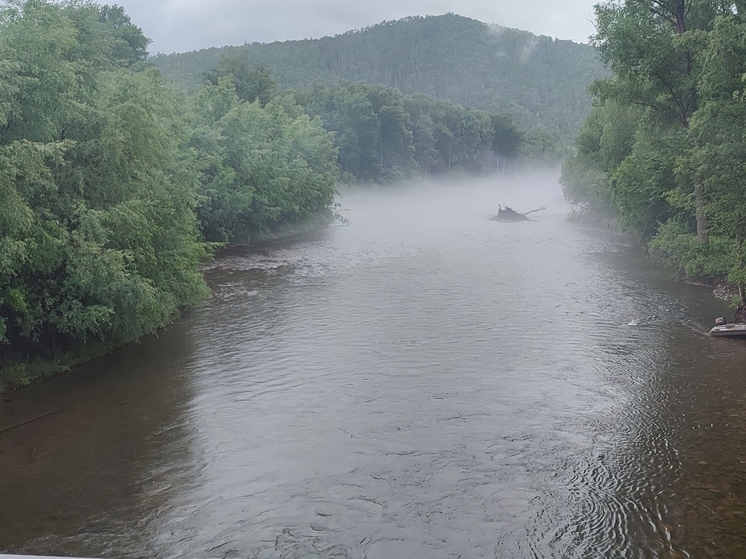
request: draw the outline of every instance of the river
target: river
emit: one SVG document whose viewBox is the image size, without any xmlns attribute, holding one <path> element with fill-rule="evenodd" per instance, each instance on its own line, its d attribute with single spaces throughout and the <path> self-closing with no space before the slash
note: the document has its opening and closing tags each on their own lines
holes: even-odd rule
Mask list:
<svg viewBox="0 0 746 559">
<path fill-rule="evenodd" d="M 601 226 L 570 222 L 555 177 L 536 176 L 348 192 L 342 196 L 340 211 L 350 222 L 281 242 L 224 251 L 205 272 L 214 296 L 168 329 L 60 377 L 5 395 L 0 410 L 0 429 L 38 418 L 0 434 L 0 550 L 5 552 L 121 558 L 605 558 L 746 557 L 746 343 L 706 337 L 713 316 L 729 312 L 706 288 L 674 283 L 627 238 Z M 499 223 L 487 219 L 504 202 L 520 211 L 548 204 L 531 222 Z"/>
</svg>

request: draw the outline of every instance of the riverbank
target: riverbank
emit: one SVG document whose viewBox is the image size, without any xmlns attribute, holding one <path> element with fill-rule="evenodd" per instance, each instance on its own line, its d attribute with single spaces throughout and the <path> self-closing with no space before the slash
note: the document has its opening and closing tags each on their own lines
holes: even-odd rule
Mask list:
<svg viewBox="0 0 746 559">
<path fill-rule="evenodd" d="M 142 337 L 155 333 L 149 332 L 135 340 L 122 344 L 91 343 L 64 354 L 60 354 L 50 358 L 32 358 L 27 361 L 10 363 L 0 367 L 0 394 L 61 374 L 66 373 L 75 367 L 104 356 L 121 347 L 138 343 Z M 229 243 L 222 248 L 226 249 L 244 247 L 259 248 L 282 242 L 288 242 L 327 227 L 336 221 L 347 223 L 346 218 L 336 212 L 328 216 L 316 215 L 298 224 L 283 226 L 272 232 L 259 235 L 250 243 Z M 189 307 L 183 309 L 161 328 L 154 330 L 156 332 L 168 327 L 178 320 Z M 212 257 L 201 265 L 202 272 L 209 267 L 213 259 Z M 219 252 L 213 255 L 219 256 Z"/>
<path fill-rule="evenodd" d="M 103 356 L 114 350 L 117 346 L 108 346 L 101 344 L 92 344 L 69 353 L 56 356 L 48 359 L 36 358 L 23 362 L 10 363 L 0 368 L 0 395 L 12 390 L 70 371 L 74 367 Z"/>
<path fill-rule="evenodd" d="M 735 308 L 738 303 L 738 289 L 736 285 L 728 281 L 728 242 L 717 238 L 712 239 L 708 245 L 702 245 L 698 243 L 695 236 L 682 231 L 679 227 L 663 226 L 655 237 L 649 242 L 636 239 L 654 263 L 669 272 L 674 280 L 685 284 L 710 288 L 714 297 L 726 301 Z M 573 222 L 586 223 L 602 227 L 633 237 L 621 227 L 617 218 L 610 214 L 596 211 L 588 205 L 574 207 L 568 214 L 568 219 Z"/>
</svg>

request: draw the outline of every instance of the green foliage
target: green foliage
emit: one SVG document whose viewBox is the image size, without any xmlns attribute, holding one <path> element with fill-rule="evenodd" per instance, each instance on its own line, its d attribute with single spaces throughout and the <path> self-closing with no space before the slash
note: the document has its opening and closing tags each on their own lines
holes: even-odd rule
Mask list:
<svg viewBox="0 0 746 559">
<path fill-rule="evenodd" d="M 608 99 L 594 108 L 585 123 L 576 140 L 576 153 L 568 157 L 564 162 L 560 181 L 566 198 L 576 204 L 590 205 L 598 211 L 608 213 L 614 211 L 614 184 L 612 180 L 612 173 L 632 152 L 636 134 L 643 111 L 636 107 L 624 105 Z"/>
<path fill-rule="evenodd" d="M 537 126 L 524 133 L 522 139 L 519 152 L 523 158 L 530 161 L 535 164 L 543 162 L 551 164 L 568 156 L 569 150 L 562 142 L 558 136 L 552 133 L 542 126 Z"/>
<path fill-rule="evenodd" d="M 746 118 L 744 78 L 746 74 L 746 25 L 742 18 L 744 3 L 709 0 L 660 0 L 629 0 L 622 2 L 608 2 L 597 6 L 598 32 L 595 42 L 614 75 L 613 79 L 596 83 L 593 90 L 600 103 L 591 115 L 577 141 L 577 154 L 566 161 L 562 178 L 569 200 L 609 206 L 618 212 L 622 225 L 650 243 L 651 251 L 685 279 L 726 275 L 740 287 L 741 303 L 746 305 L 746 257 L 743 248 L 746 237 L 746 134 L 742 125 Z M 618 131 L 618 141 L 607 142 L 609 129 Z M 635 106 L 639 119 L 639 123 L 627 118 Z M 604 154 L 604 144 L 611 150 Z"/>
<path fill-rule="evenodd" d="M 121 8 L 72 1 L 10 0 L 0 7 L 0 371 L 0 385 L 25 383 L 37 376 L 57 371 L 167 325 L 181 309 L 198 303 L 208 292 L 198 266 L 218 241 L 253 240 L 257 236 L 311 219 L 332 216 L 337 151 L 319 119 L 309 117 L 291 96 L 278 96 L 267 71 L 229 59 L 220 64 L 212 82 L 188 102 L 166 86 L 159 72 L 145 61 L 148 41 Z M 395 138 L 401 115 L 387 108 L 386 134 Z"/>
<path fill-rule="evenodd" d="M 743 79 L 746 74 L 746 25 L 740 18 L 724 16 L 716 18 L 714 28 L 703 39 L 699 59 L 702 69 L 699 85 L 701 109 L 691 118 L 689 159 L 685 164 L 694 169 L 695 178 L 702 184 L 707 203 L 707 217 L 713 233 L 732 239 L 733 262 L 729 270 L 729 279 L 738 285 L 741 296 L 740 305 L 746 305 L 746 257 L 742 248 L 746 240 L 746 163 L 744 157 L 746 150 L 746 135 L 743 124 L 746 114 L 746 90 Z"/>
<path fill-rule="evenodd" d="M 57 4 L 31 0 L 11 3 L 0 11 L 0 65 L 5 79 L 0 136 L 0 360 L 4 378 L 24 378 L 23 368 L 12 364 L 46 357 L 69 363 L 61 354 L 82 355 L 84 346 L 106 348 L 128 342 L 169 323 L 181 308 L 197 303 L 207 292 L 197 266 L 207 253 L 197 229 L 195 184 L 183 180 L 176 166 L 182 109 L 176 97 L 164 86 L 158 72 L 141 64 L 147 42 L 120 10 L 75 3 Z"/>
<path fill-rule="evenodd" d="M 423 95 L 403 96 L 398 90 L 359 84 L 346 84 L 337 86 L 315 86 L 308 91 L 295 94 L 298 101 L 309 114 L 320 117 L 326 129 L 334 133 L 335 145 L 339 152 L 338 162 L 342 175 L 354 181 L 392 181 L 417 174 L 434 175 L 457 171 L 475 174 L 508 169 L 520 155 L 524 137 L 508 116 L 478 110 L 471 110 Z M 559 141 L 553 137 L 544 148 L 542 155 L 551 154 Z"/>
<path fill-rule="evenodd" d="M 251 103 L 257 100 L 264 106 L 274 97 L 276 90 L 276 85 L 267 69 L 263 65 L 252 66 L 243 52 L 239 51 L 231 55 L 223 55 L 215 67 L 206 73 L 207 81 L 213 85 L 217 85 L 221 77 L 228 76 L 232 77 L 237 95 L 240 100 Z"/>
<path fill-rule="evenodd" d="M 452 14 L 412 18 L 386 22 L 342 35 L 313 40 L 291 41 L 208 49 L 187 53 L 155 56 L 153 61 L 163 72 L 189 91 L 196 91 L 201 87 L 204 74 L 213 70 L 225 55 L 243 57 L 249 69 L 261 64 L 270 71 L 280 87 L 304 90 L 318 83 L 331 86 L 346 82 L 362 83 L 397 89 L 405 96 L 421 94 L 469 107 L 507 115 L 523 129 L 541 126 L 567 143 L 577 131 L 588 109 L 589 96 L 585 89 L 592 81 L 605 75 L 594 50 L 589 46 L 491 25 Z"/>
<path fill-rule="evenodd" d="M 692 57 L 689 47 L 691 43 L 684 35 L 688 32 L 708 26 L 710 20 L 699 8 L 712 2 L 699 0 L 684 2 L 680 0 L 634 0 L 622 2 L 608 2 L 596 6 L 597 34 L 594 41 L 599 50 L 602 59 L 614 73 L 614 79 L 606 84 L 604 94 L 622 101 L 649 107 L 665 122 L 678 122 L 686 126 L 688 119 L 696 109 L 696 73 L 692 65 Z"/>
<path fill-rule="evenodd" d="M 613 206 L 620 213 L 620 224 L 646 242 L 654 236 L 659 224 L 677 215 L 677 210 L 670 204 L 670 193 L 677 190 L 676 178 L 674 169 L 677 155 L 681 152 L 683 136 L 665 127 L 661 127 L 657 122 L 644 119 L 636 132 L 633 145 L 628 156 L 621 160 L 610 173 Z"/>
<path fill-rule="evenodd" d="M 725 278 L 735 265 L 733 249 L 733 242 L 725 237 L 713 236 L 708 244 L 704 245 L 698 242 L 696 235 L 691 232 L 691 226 L 678 220 L 670 220 L 660 226 L 655 236 L 649 244 L 651 257 L 660 262 L 680 280 L 689 281 L 706 281 L 712 277 Z"/>
<path fill-rule="evenodd" d="M 147 48 L 150 40 L 144 36 L 141 29 L 133 24 L 121 6 L 113 5 L 94 6 L 98 14 L 99 21 L 107 32 L 107 38 L 111 46 L 110 57 L 126 65 L 132 65 L 146 59 L 148 55 Z M 79 12 L 76 8 L 72 13 Z"/>
<path fill-rule="evenodd" d="M 311 119 L 289 98 L 277 98 L 263 107 L 258 102 L 240 101 L 233 75 L 218 78 L 217 85 L 208 85 L 196 95 L 194 105 L 195 125 L 189 139 L 189 149 L 194 154 L 200 186 L 199 192 L 201 199 L 197 212 L 204 237 L 209 241 L 222 242 L 248 243 L 289 223 L 298 223 L 318 217 L 331 217 L 337 173 L 335 162 L 337 154 L 330 135 L 325 131 L 319 119 Z"/>
</svg>

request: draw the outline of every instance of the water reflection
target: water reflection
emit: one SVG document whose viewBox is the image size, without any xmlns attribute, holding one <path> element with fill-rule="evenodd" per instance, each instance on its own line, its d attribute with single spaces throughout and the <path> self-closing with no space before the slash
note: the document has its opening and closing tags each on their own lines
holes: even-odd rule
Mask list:
<svg viewBox="0 0 746 559">
<path fill-rule="evenodd" d="M 198 483 L 201 457 L 189 454 L 191 430 L 186 413 L 191 394 L 190 367 L 193 355 L 188 316 L 182 323 L 169 330 L 85 366 L 68 375 L 7 395 L 0 413 L 2 426 L 12 425 L 54 409 L 55 414 L 0 434 L 0 549 L 10 552 L 111 557 L 153 557 L 149 526 L 174 496 L 191 484 Z"/>
</svg>

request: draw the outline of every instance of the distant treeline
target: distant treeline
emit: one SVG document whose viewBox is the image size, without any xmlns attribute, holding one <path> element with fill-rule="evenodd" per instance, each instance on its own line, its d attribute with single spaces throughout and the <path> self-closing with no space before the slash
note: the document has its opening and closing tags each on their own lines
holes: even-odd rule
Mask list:
<svg viewBox="0 0 746 559">
<path fill-rule="evenodd" d="M 207 49 L 186 53 L 154 56 L 153 61 L 164 73 L 187 91 L 194 91 L 202 86 L 204 74 L 212 70 L 224 55 L 233 56 L 240 53 L 250 66 L 262 65 L 270 71 L 281 88 L 303 90 L 315 85 L 335 85 L 345 82 L 363 83 L 397 89 L 405 95 L 422 94 L 468 107 L 509 115 L 522 130 L 538 129 L 569 144 L 574 138 L 589 110 L 591 99 L 586 87 L 606 73 L 593 47 L 487 24 L 453 14 L 440 16 L 413 17 L 383 23 L 337 36 L 311 40 L 291 41 Z"/>
<path fill-rule="evenodd" d="M 316 85 L 305 91 L 280 93 L 268 70 L 262 66 L 252 67 L 243 51 L 224 58 L 206 76 L 214 88 L 227 78 L 244 101 L 264 103 L 289 97 L 311 116 L 320 118 L 325 129 L 332 133 L 342 180 L 349 182 L 390 182 L 419 175 L 426 176 L 452 173 L 483 174 L 510 169 L 517 159 L 559 161 L 563 155 L 563 145 L 555 138 L 534 129 L 528 133 L 520 131 L 509 116 L 482 110 L 472 110 L 423 95 L 404 96 L 397 89 L 361 84 Z"/>
<path fill-rule="evenodd" d="M 647 243 L 652 253 L 683 279 L 702 281 L 728 277 L 738 289 L 741 309 L 746 305 L 746 155 L 746 18 L 746 2 L 713 0 L 669 1 L 629 1 L 599 4 L 596 8 L 598 32 L 594 40 L 614 77 L 594 84 L 595 106 L 578 137 L 577 154 L 565 162 L 562 179 L 568 199 L 617 216 L 621 225 Z"/>
</svg>

